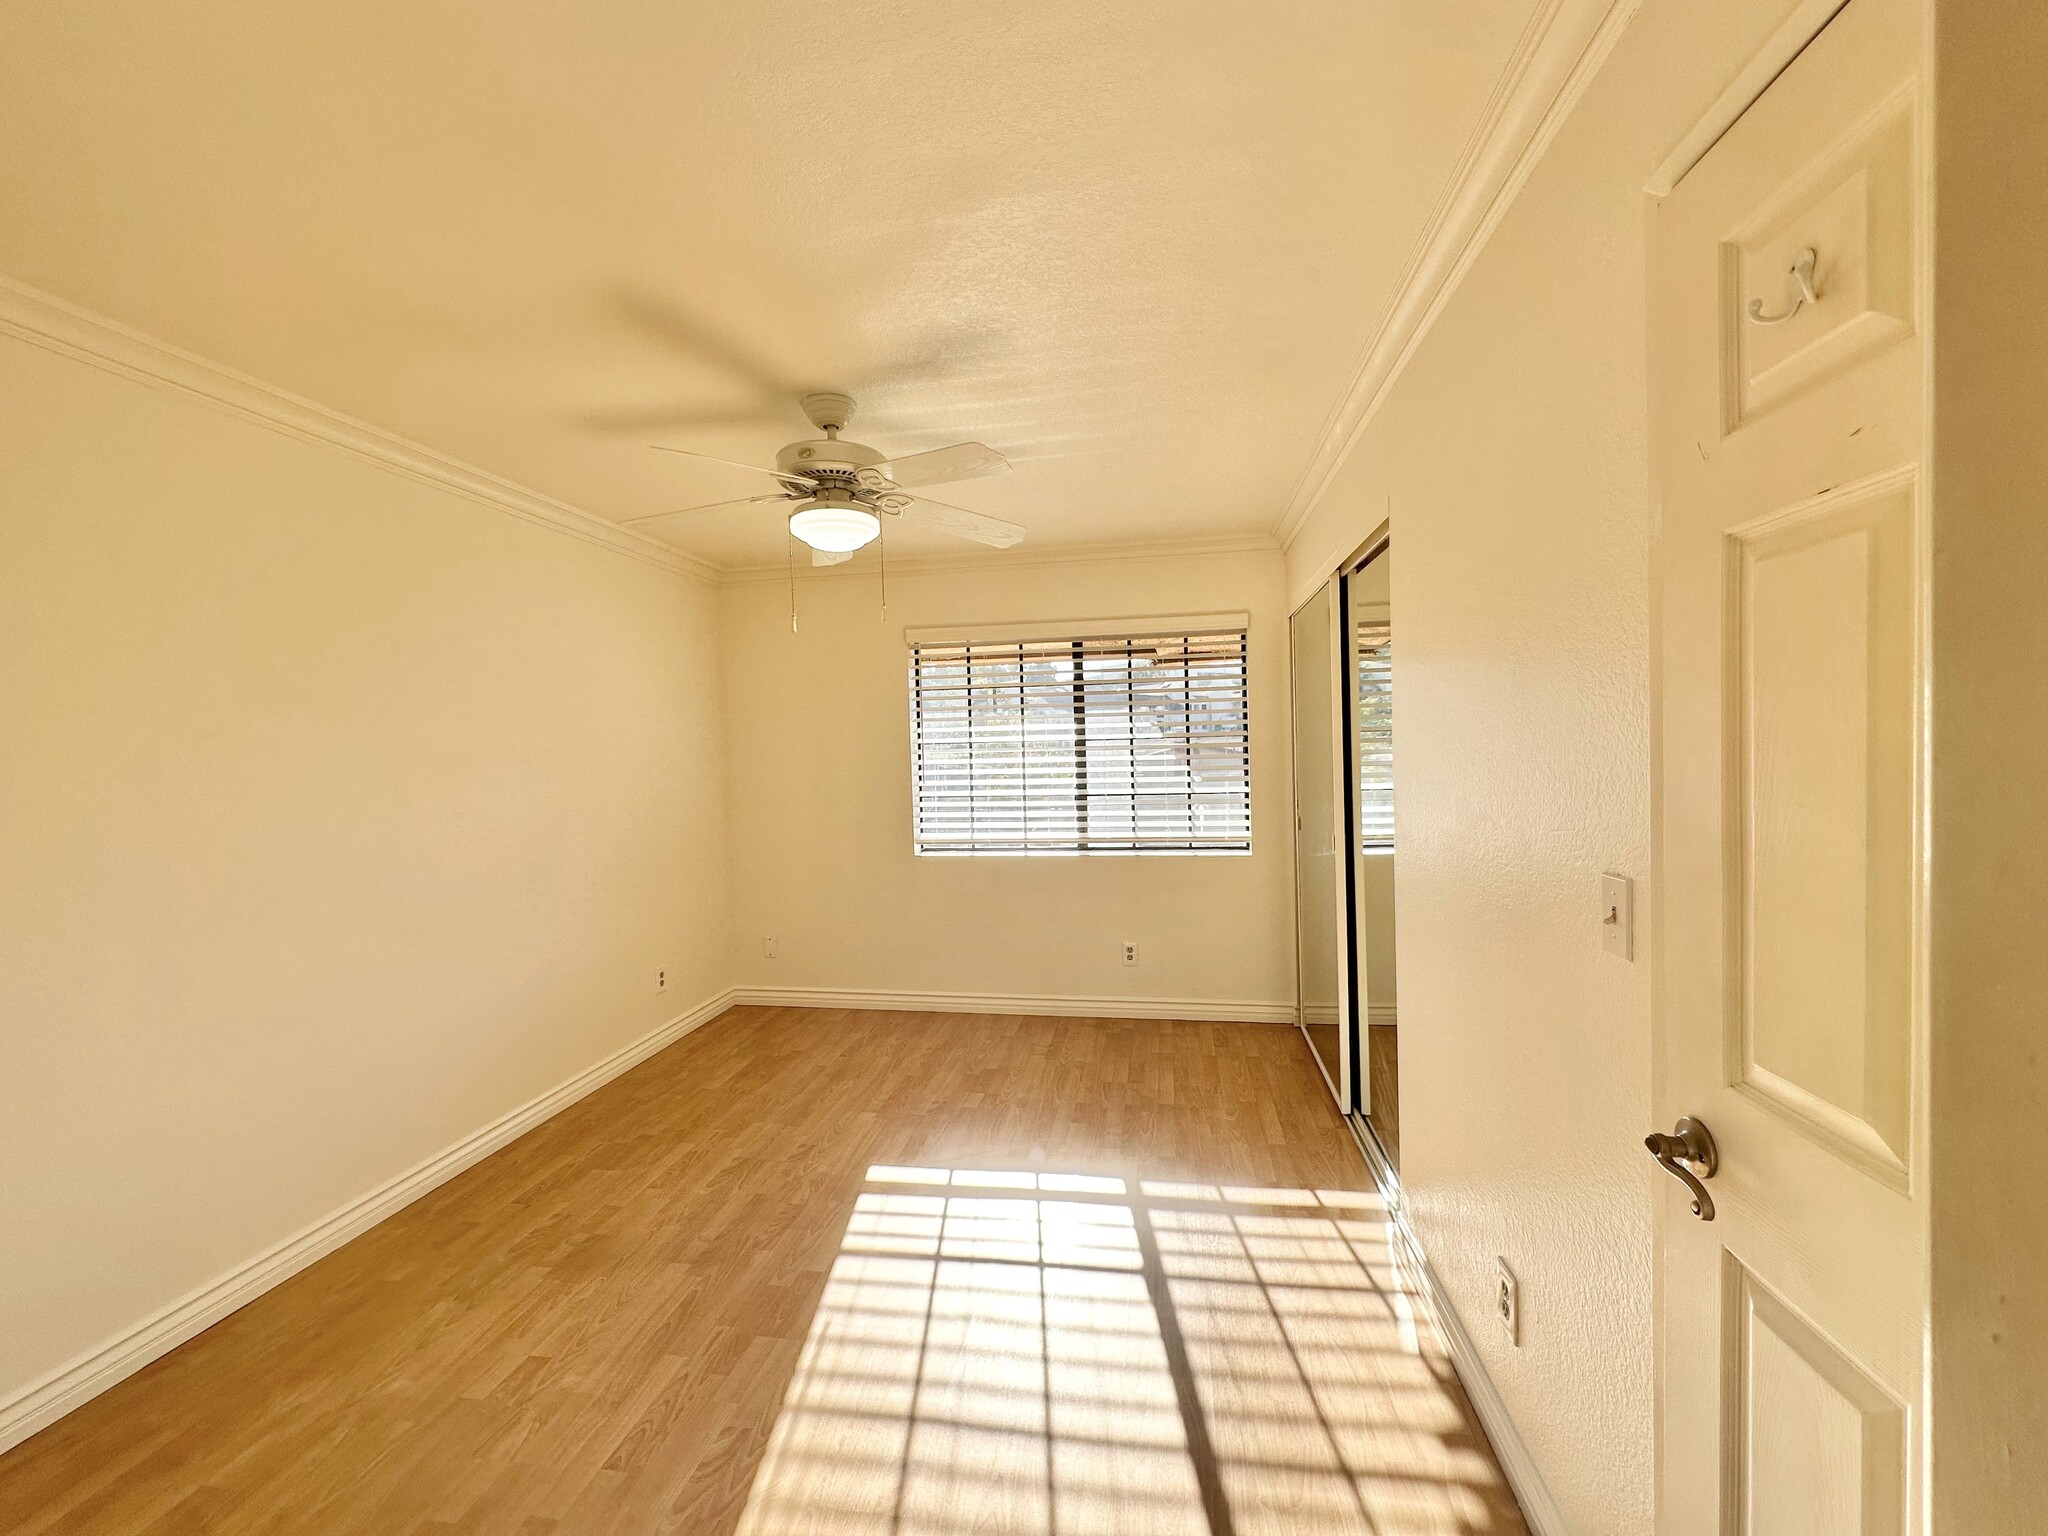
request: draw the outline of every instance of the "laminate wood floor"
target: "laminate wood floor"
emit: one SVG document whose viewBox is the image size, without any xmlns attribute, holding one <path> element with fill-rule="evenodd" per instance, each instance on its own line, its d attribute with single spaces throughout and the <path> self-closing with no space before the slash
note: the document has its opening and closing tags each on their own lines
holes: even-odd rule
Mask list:
<svg viewBox="0 0 2048 1536">
<path fill-rule="evenodd" d="M 1274 1535 L 1518 1536 L 1525 1531 L 1474 1417 L 1391 1258 L 1377 1200 L 1297 1031 L 1288 1027 L 736 1008 L 0 1458 L 0 1528 L 12 1533 L 679 1532 L 695 1536 Z"/>
</svg>

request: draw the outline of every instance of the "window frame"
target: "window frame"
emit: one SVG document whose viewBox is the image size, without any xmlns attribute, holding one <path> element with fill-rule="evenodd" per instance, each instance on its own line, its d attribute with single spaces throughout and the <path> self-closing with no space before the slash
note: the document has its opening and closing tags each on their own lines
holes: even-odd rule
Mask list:
<svg viewBox="0 0 2048 1536">
<path fill-rule="evenodd" d="M 912 852 L 917 857 L 1246 857 L 1252 853 L 1250 630 L 1248 615 L 1207 615 L 1114 624 L 1079 622 L 906 631 Z M 1014 769 L 1014 796 L 983 795 L 969 766 L 966 788 L 948 798 L 930 787 L 934 753 L 945 745 L 945 736 L 928 724 L 935 672 L 950 665 L 963 669 L 956 688 L 966 696 L 966 721 L 952 725 L 953 744 L 964 744 L 971 758 L 980 731 L 974 719 L 977 665 L 1014 670 L 1018 697 L 1013 740 L 988 732 Z M 1180 662 L 1181 708 L 1169 717 L 1175 728 L 1146 740 L 1134 662 L 1148 650 Z M 1071 780 L 1071 836 L 1034 837 L 1029 821 L 1045 790 L 1033 780 L 1032 752 L 1052 744 L 1050 783 Z M 1183 799 L 1178 835 L 1163 837 L 1141 830 L 1148 798 Z M 976 836 L 970 807 L 978 798 L 1008 809 L 1016 819 L 1017 834 Z M 1059 726 L 1034 742 L 1029 716 L 1063 713 L 1045 704 L 1063 696 L 1072 702 L 1062 763 Z M 1220 748 L 1227 778 L 1204 786 L 1196 753 Z M 1070 686 L 1026 679 L 1029 669 L 1057 663 L 1069 668 Z M 1177 783 L 1170 772 L 1162 789 L 1159 765 L 1143 759 L 1162 745 L 1178 758 Z M 936 813 L 969 807 L 967 832 L 934 827 Z M 1220 833 L 1203 834 L 1199 798 L 1233 824 Z M 1117 789 L 1091 789 L 1091 776 L 1102 773 L 1097 757 L 1106 757 Z M 1205 713 L 1222 717 L 1222 733 L 1205 733 L 1197 726 Z M 1221 662 L 1225 675 L 1197 680 L 1197 668 Z M 1091 732 L 1110 741 L 1091 750 Z M 1091 828 L 1091 820 L 1108 820 L 1116 827 Z M 1122 818 L 1104 815 L 1122 801 Z"/>
</svg>

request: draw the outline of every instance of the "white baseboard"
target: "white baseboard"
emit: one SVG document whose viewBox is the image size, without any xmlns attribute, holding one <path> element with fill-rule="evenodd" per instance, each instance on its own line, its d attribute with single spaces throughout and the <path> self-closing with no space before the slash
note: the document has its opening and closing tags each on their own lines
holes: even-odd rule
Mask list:
<svg viewBox="0 0 2048 1536">
<path fill-rule="evenodd" d="M 669 1045 L 739 1003 L 773 1006 L 1247 1022 L 1293 1023 L 1292 1003 L 1180 999 L 1056 997 L 1002 994 L 904 993 L 867 990 L 772 988 L 731 988 L 663 1025 L 553 1089 L 506 1114 L 47 1375 L 0 1401 L 0 1453 L 16 1445 Z"/>
<path fill-rule="evenodd" d="M 510 1112 L 149 1317 L 105 1343 L 0 1402 L 0 1453 L 10 1448 L 117 1383 L 685 1035 L 726 1011 L 735 1000 L 729 990 L 673 1019 L 558 1086 Z"/>
<path fill-rule="evenodd" d="M 1373 1004 L 1367 1008 L 1367 1024 L 1372 1027 L 1397 1027 L 1397 1006 L 1390 1004 Z"/>
<path fill-rule="evenodd" d="M 1400 1195 L 1398 1180 L 1372 1137 L 1351 1120 L 1351 1129 L 1388 1205 L 1391 1226 L 1401 1250 L 1396 1260 L 1416 1281 L 1414 1288 L 1428 1314 L 1426 1319 L 1444 1343 L 1454 1369 L 1482 1425 L 1533 1536 L 1568 1536 L 1563 1517 L 1467 1330 L 1413 1228 Z"/>
<path fill-rule="evenodd" d="M 884 991 L 871 989 L 819 989 L 745 986 L 734 989 L 730 999 L 737 1005 L 1073 1017 L 1148 1019 L 1225 1022 L 1294 1023 L 1294 1003 L 1233 1000 Z"/>
</svg>

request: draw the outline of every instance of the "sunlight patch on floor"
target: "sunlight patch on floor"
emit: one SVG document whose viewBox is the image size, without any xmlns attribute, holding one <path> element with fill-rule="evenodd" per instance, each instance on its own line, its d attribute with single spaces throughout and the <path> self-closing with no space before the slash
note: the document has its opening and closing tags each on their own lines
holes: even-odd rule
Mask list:
<svg viewBox="0 0 2048 1536">
<path fill-rule="evenodd" d="M 1469 1435 L 1442 1359 L 1426 1356 L 1375 1194 L 1126 1179 L 1106 1174 L 875 1166 L 857 1201 L 739 1529 L 740 1536 L 1458 1536 L 1521 1530 L 1496 1518 L 1504 1500 L 1489 1452 Z"/>
</svg>

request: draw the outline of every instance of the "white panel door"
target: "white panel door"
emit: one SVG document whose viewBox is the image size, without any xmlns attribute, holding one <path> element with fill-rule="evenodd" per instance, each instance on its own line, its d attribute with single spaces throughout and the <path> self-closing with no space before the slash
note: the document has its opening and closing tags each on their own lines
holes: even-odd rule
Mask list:
<svg viewBox="0 0 2048 1536">
<path fill-rule="evenodd" d="M 1669 1536 L 1881 1536 L 1913 1530 L 1926 1309 L 1922 839 L 1927 692 L 1923 443 L 1921 18 L 1914 0 L 1853 0 L 1653 212 L 1650 298 L 1659 492 L 1658 997 L 1660 1132 L 1684 1115 L 1702 1121 L 1719 1147 L 1710 1221 L 1694 1215 L 1692 1192 L 1660 1171 L 1660 1529 Z"/>
</svg>

